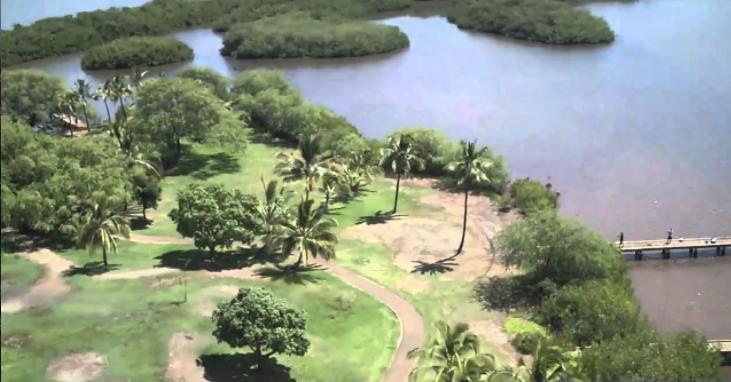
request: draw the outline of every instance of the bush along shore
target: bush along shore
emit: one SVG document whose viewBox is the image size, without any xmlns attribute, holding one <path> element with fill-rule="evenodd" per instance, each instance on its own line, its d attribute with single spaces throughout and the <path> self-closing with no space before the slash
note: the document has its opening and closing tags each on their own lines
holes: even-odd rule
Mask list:
<svg viewBox="0 0 731 382">
<path fill-rule="evenodd" d="M 558 45 L 577 44 L 591 44 L 608 43 L 614 41 L 614 33 L 604 19 L 592 15 L 587 11 L 556 0 L 457 0 L 448 18 L 452 22 L 461 28 L 471 30 L 502 35 L 518 39 Z"/>
<path fill-rule="evenodd" d="M 192 60 L 194 56 L 193 50 L 188 46 L 172 37 L 129 37 L 115 40 L 92 48 L 85 53 L 82 59 L 81 64 L 84 69 L 121 69 L 142 66 L 153 66 Z"/>
<path fill-rule="evenodd" d="M 408 47 L 409 43 L 407 36 L 396 27 L 356 20 L 316 19 L 300 15 L 286 15 L 259 20 L 254 22 L 236 25 L 228 32 L 223 42 L 222 55 L 240 58 L 278 58 L 311 57 L 317 58 L 362 56 L 389 52 Z"/>
</svg>

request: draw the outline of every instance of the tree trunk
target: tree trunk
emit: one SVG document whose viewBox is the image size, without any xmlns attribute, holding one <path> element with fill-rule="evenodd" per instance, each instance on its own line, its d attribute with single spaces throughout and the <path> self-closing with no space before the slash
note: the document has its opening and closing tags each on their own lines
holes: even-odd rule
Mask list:
<svg viewBox="0 0 731 382">
<path fill-rule="evenodd" d="M 142 213 L 144 221 L 147 222 L 148 220 L 146 216 L 146 212 L 147 206 L 146 208 L 146 203 L 142 203 Z"/>
<path fill-rule="evenodd" d="M 392 214 L 396 214 L 397 210 L 399 193 L 400 188 L 400 184 L 401 172 L 397 173 L 397 180 L 395 196 L 393 209 Z"/>
<path fill-rule="evenodd" d="M 104 98 L 103 101 L 108 117 L 108 122 L 111 126 L 112 121 L 111 120 L 111 115 L 106 98 Z"/>
<path fill-rule="evenodd" d="M 468 207 L 468 200 L 469 190 L 467 189 L 465 190 L 464 199 L 464 208 L 463 223 L 461 240 L 458 248 L 456 254 L 460 254 L 462 252 L 465 240 L 466 232 L 467 219 Z"/>
<path fill-rule="evenodd" d="M 103 264 L 106 268 L 108 266 L 107 255 L 107 251 L 106 246 L 102 245 L 103 259 Z"/>
<path fill-rule="evenodd" d="M 90 134 L 91 134 L 91 128 L 88 117 L 87 107 L 85 105 L 83 109 L 86 124 L 87 126 L 87 133 Z"/>
<path fill-rule="evenodd" d="M 304 259 L 304 263 L 306 267 L 308 263 L 307 256 L 307 251 L 305 250 L 303 251 L 301 251 L 296 262 L 293 266 L 293 269 L 299 269 Z"/>
<path fill-rule="evenodd" d="M 125 106 L 122 98 L 120 98 L 119 101 L 120 106 L 122 113 L 123 116 L 125 121 L 127 121 L 127 114 Z"/>
</svg>

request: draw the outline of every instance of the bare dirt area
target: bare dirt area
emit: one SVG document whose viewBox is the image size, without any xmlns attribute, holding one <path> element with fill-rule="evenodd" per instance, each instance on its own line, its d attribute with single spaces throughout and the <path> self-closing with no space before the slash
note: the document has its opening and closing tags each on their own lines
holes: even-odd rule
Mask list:
<svg viewBox="0 0 731 382">
<path fill-rule="evenodd" d="M 173 335 L 169 341 L 168 346 L 168 364 L 166 372 L 166 381 L 173 382 L 206 382 L 204 376 L 205 372 L 200 363 L 198 355 L 207 342 L 205 338 L 195 333 L 179 332 Z"/>
<path fill-rule="evenodd" d="M 134 233 L 130 235 L 129 240 L 133 242 L 144 244 L 157 244 L 161 245 L 170 244 L 179 244 L 184 245 L 189 244 L 193 245 L 193 240 L 189 238 L 177 237 L 151 236 L 150 235 L 138 234 Z"/>
<path fill-rule="evenodd" d="M 203 289 L 194 296 L 192 300 L 191 308 L 194 313 L 203 316 L 210 317 L 216 307 L 215 301 L 211 301 L 216 297 L 233 297 L 238 293 L 239 287 L 230 285 L 218 285 L 209 287 Z"/>
<path fill-rule="evenodd" d="M 49 379 L 60 382 L 89 382 L 99 380 L 102 375 L 107 362 L 104 356 L 93 352 L 88 352 L 84 353 L 76 353 L 68 355 L 53 361 L 47 368 L 47 375 Z"/>
<path fill-rule="evenodd" d="M 517 366 L 519 360 L 522 356 L 516 351 L 510 343 L 510 337 L 503 329 L 499 319 L 492 319 L 490 320 L 483 320 L 471 322 L 469 324 L 471 330 L 486 339 L 495 346 L 507 357 L 510 362 L 511 366 Z"/>
<path fill-rule="evenodd" d="M 4 313 L 15 313 L 26 309 L 45 305 L 49 304 L 59 297 L 69 293 L 72 289 L 62 276 L 62 272 L 70 268 L 73 264 L 72 262 L 47 249 L 42 249 L 34 251 L 22 255 L 26 258 L 43 266 L 44 268 L 44 273 L 42 277 L 24 293 L 18 296 L 10 298 L 3 302 L 0 309 Z"/>
<path fill-rule="evenodd" d="M 173 268 L 159 267 L 161 268 L 152 268 L 135 270 L 125 271 L 119 271 L 106 273 L 96 276 L 96 278 L 104 280 L 120 280 L 137 279 L 147 277 L 160 276 L 178 272 L 180 272 L 180 270 Z"/>
</svg>

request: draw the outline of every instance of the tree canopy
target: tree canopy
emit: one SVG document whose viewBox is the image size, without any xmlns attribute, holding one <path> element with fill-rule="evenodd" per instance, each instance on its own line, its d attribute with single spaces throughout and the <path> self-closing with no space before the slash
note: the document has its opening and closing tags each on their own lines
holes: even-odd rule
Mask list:
<svg viewBox="0 0 731 382">
<path fill-rule="evenodd" d="M 34 126 L 38 123 L 48 121 L 58 109 L 58 100 L 67 89 L 60 78 L 37 70 L 23 69 L 21 70 L 3 70 L 0 76 L 0 84 L 2 88 L 2 96 L 0 100 L 0 109 L 2 114 Z"/>
<path fill-rule="evenodd" d="M 177 230 L 183 237 L 193 237 L 195 246 L 201 249 L 205 248 L 212 252 L 220 247 L 230 248 L 235 241 L 245 244 L 252 242 L 256 235 L 260 233 L 261 229 L 256 210 L 258 204 L 256 197 L 242 193 L 240 190 L 229 190 L 220 185 L 213 185 L 203 186 L 196 184 L 191 184 L 177 194 L 178 206 L 170 212 L 170 216 L 177 226 Z"/>
<path fill-rule="evenodd" d="M 107 43 L 93 47 L 84 53 L 81 64 L 84 69 L 121 69 L 142 66 L 153 66 L 177 62 L 192 60 L 194 55 L 193 50 L 185 44 L 172 37 L 130 37 L 117 39 Z"/>
<path fill-rule="evenodd" d="M 370 55 L 388 52 L 408 47 L 409 43 L 407 36 L 396 27 L 356 20 L 311 18 L 303 15 L 289 14 L 237 25 L 231 28 L 224 38 L 220 54 L 237 58 L 282 58 L 305 57 L 323 58 L 332 57 L 350 57 Z"/>
<path fill-rule="evenodd" d="M 555 210 L 558 206 L 559 193 L 555 192 L 549 187 L 529 178 L 519 179 L 511 183 L 509 194 L 510 198 L 509 202 L 523 214 L 528 214 L 545 211 Z"/>
<path fill-rule="evenodd" d="M 306 322 L 306 316 L 304 312 L 263 288 L 257 287 L 240 288 L 238 293 L 232 300 L 219 304 L 213 313 L 212 318 L 215 327 L 213 333 L 219 342 L 225 343 L 234 348 L 249 347 L 253 352 L 258 361 L 258 366 L 262 368 L 264 361 L 276 353 L 294 356 L 303 356 L 308 350 L 310 343 L 305 334 Z"/>
<path fill-rule="evenodd" d="M 570 44 L 607 43 L 614 40 L 614 33 L 604 19 L 592 15 L 587 11 L 558 0 L 457 0 L 448 18 L 452 22 L 457 24 L 461 28 L 503 35 L 514 38 L 551 44 Z"/>
<path fill-rule="evenodd" d="M 177 76 L 198 81 L 208 88 L 214 95 L 223 100 L 227 100 L 229 97 L 229 82 L 227 78 L 214 70 L 209 68 L 197 67 L 187 67 L 177 73 Z"/>
</svg>

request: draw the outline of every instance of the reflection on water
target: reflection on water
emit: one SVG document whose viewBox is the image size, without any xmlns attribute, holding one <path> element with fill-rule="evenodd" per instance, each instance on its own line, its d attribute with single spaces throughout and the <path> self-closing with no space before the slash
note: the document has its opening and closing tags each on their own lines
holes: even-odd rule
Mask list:
<svg viewBox="0 0 731 382">
<path fill-rule="evenodd" d="M 228 60 L 218 54 L 222 39 L 209 30 L 193 30 L 174 34 L 195 49 L 194 64 L 215 69 L 230 76 L 252 67 L 282 68 L 308 99 L 328 106 L 351 121 L 368 137 L 382 137 L 395 128 L 416 125 L 433 126 L 456 138 L 477 139 L 506 157 L 513 174 L 551 181 L 562 194 L 562 211 L 568 215 L 580 218 L 610 238 L 624 230 L 626 240 L 662 238 L 671 226 L 679 237 L 731 235 L 731 43 L 731 1 L 644 0 L 636 3 L 590 4 L 589 10 L 606 18 L 617 34 L 617 41 L 608 46 L 556 48 L 461 31 L 441 17 L 400 17 L 378 21 L 399 26 L 412 40 L 409 50 L 364 59 Z M 630 268 L 635 289 L 652 321 L 662 330 L 674 331 L 686 327 L 698 328 L 709 337 L 731 337 L 730 319 L 731 262 L 729 258 L 634 263 Z M 63 76 L 70 83 L 83 76 L 96 83 L 114 72 L 86 73 L 80 69 L 80 54 L 26 64 Z M 177 64 L 155 69 L 171 73 L 187 64 Z"/>
</svg>

